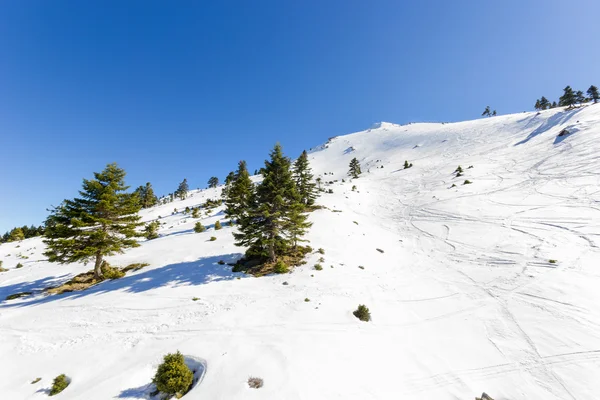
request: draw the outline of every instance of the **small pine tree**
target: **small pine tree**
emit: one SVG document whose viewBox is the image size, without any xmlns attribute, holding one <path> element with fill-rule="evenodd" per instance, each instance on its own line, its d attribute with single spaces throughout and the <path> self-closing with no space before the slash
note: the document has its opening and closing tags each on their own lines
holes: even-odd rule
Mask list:
<svg viewBox="0 0 600 400">
<path fill-rule="evenodd" d="M 54 378 L 52 386 L 50 390 L 49 396 L 53 396 L 60 393 L 69 386 L 69 381 L 65 374 L 61 374 Z"/>
<path fill-rule="evenodd" d="M 309 164 L 307 152 L 303 151 L 299 158 L 298 158 L 294 164 L 294 169 L 293 173 L 298 193 L 300 196 L 300 202 L 304 205 L 308 206 L 313 205 L 317 196 L 316 185 L 313 181 L 313 175 Z"/>
<path fill-rule="evenodd" d="M 214 228 L 216 230 L 218 230 L 222 229 L 222 225 L 221 225 L 220 221 L 217 220 L 215 223 Z"/>
<path fill-rule="evenodd" d="M 350 161 L 349 166 L 349 171 L 348 173 L 352 178 L 357 179 L 362 172 L 361 169 L 360 164 L 357 158 L 354 158 Z"/>
<path fill-rule="evenodd" d="M 584 93 L 581 91 L 577 91 L 575 95 L 575 99 L 576 103 L 581 104 L 585 103 L 586 101 L 586 99 Z"/>
<path fill-rule="evenodd" d="M 150 240 L 155 239 L 159 237 L 158 230 L 161 224 L 157 221 L 153 221 L 145 225 L 144 232 L 144 236 L 145 234 L 146 239 Z"/>
<path fill-rule="evenodd" d="M 558 107 L 558 105 L 556 101 L 553 101 L 551 106 L 550 107 L 550 108 L 554 108 Z"/>
<path fill-rule="evenodd" d="M 213 176 L 213 177 L 210 178 L 208 182 L 208 187 L 211 188 L 215 188 L 217 187 L 219 183 L 219 179 L 218 178 Z"/>
<path fill-rule="evenodd" d="M 498 111 L 494 110 L 493 109 L 492 116 L 496 116 L 497 114 L 497 112 Z"/>
<path fill-rule="evenodd" d="M 537 99 L 535 104 L 534 107 L 535 110 L 540 110 L 542 109 L 540 100 L 538 99 Z"/>
<path fill-rule="evenodd" d="M 205 231 L 206 229 L 202 224 L 201 222 L 196 222 L 195 227 L 194 225 L 194 230 L 196 233 L 200 233 Z"/>
<path fill-rule="evenodd" d="M 169 396 L 175 396 L 178 398 L 182 397 L 190 388 L 193 382 L 193 373 L 185 363 L 185 359 L 181 353 L 178 351 L 174 354 L 168 354 L 164 356 L 162 365 L 160 364 L 154 377 L 153 382 L 156 386 L 157 390 Z"/>
<path fill-rule="evenodd" d="M 482 112 L 482 116 L 486 116 L 490 117 L 492 115 L 491 111 L 490 106 L 486 106 L 486 107 L 483 113 Z"/>
<path fill-rule="evenodd" d="M 189 190 L 189 186 L 187 182 L 187 179 L 184 179 L 179 185 L 177 190 L 175 192 L 175 196 L 181 198 L 179 199 L 184 200 L 187 196 L 187 194 Z"/>
<path fill-rule="evenodd" d="M 192 209 L 192 215 L 191 213 L 192 218 L 199 218 L 200 216 L 200 209 L 197 207 L 196 207 Z"/>
<path fill-rule="evenodd" d="M 575 94 L 570 86 L 568 86 L 564 88 L 564 94 L 560 97 L 559 101 L 559 105 L 571 108 L 576 104 L 576 98 Z"/>
<path fill-rule="evenodd" d="M 600 95 L 597 87 L 593 85 L 591 85 L 589 89 L 588 88 L 587 93 L 590 99 L 591 99 L 595 102 L 593 103 L 597 103 L 600 98 Z"/>
<path fill-rule="evenodd" d="M 550 108 L 550 103 L 548 99 L 543 96 L 542 96 L 540 100 L 539 105 L 541 110 L 545 110 Z"/>
<path fill-rule="evenodd" d="M 353 313 L 355 317 L 362 321 L 367 322 L 371 320 L 370 310 L 364 305 L 359 305 L 357 309 Z"/>
<path fill-rule="evenodd" d="M 140 226 L 138 213 L 140 206 L 137 197 L 131 193 L 125 193 L 128 188 L 124 183 L 125 171 L 114 163 L 109 165 L 100 173 L 94 173 L 95 179 L 83 181 L 83 190 L 79 192 L 82 197 L 71 200 L 64 200 L 62 204 L 52 210 L 46 221 L 45 240 L 47 247 L 45 254 L 51 262 L 65 263 L 86 262 L 95 258 L 94 275 L 95 279 L 102 279 L 101 267 L 104 256 L 121 253 L 127 248 L 140 246 L 135 237 L 142 236 L 136 229 Z"/>
<path fill-rule="evenodd" d="M 221 196 L 223 200 L 227 200 L 229 189 L 230 191 L 231 186 L 235 180 L 235 173 L 232 171 L 227 175 L 224 182 L 224 186 L 222 190 Z"/>
</svg>

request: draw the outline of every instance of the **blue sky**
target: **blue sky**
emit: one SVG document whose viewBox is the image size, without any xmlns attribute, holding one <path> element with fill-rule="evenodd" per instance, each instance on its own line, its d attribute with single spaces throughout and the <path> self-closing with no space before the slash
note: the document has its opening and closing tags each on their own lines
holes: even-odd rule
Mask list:
<svg viewBox="0 0 600 400">
<path fill-rule="evenodd" d="M 128 171 L 128 183 L 134 187 L 150 181 L 159 195 L 171 192 L 184 177 L 192 187 L 205 187 L 210 175 L 222 178 L 244 158 L 252 171 L 259 167 L 276 140 L 291 157 L 334 136 L 365 129 L 375 122 L 450 121 L 478 118 L 487 103 L 501 114 L 529 110 L 541 95 L 557 100 L 565 84 L 584 91 L 592 84 L 600 85 L 598 34 L 599 1 L 432 1 L 227 1 L 211 2 L 117 1 L 5 0 L 0 6 L 0 233 L 15 225 L 42 223 L 49 206 L 76 195 L 82 180 L 114 160 Z"/>
</svg>

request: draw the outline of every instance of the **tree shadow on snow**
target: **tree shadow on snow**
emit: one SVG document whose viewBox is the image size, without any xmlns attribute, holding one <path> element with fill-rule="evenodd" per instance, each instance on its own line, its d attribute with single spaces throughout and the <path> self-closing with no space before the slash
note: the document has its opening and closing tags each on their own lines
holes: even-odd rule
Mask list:
<svg viewBox="0 0 600 400">
<path fill-rule="evenodd" d="M 105 281 L 85 290 L 54 295 L 46 295 L 42 297 L 36 297 L 29 300 L 25 299 L 16 303 L 4 302 L 0 303 L 0 308 L 15 307 L 21 307 L 45 303 L 57 300 L 63 300 L 71 298 L 79 298 L 91 295 L 96 295 L 114 291 L 121 291 L 133 293 L 139 293 L 165 286 L 176 287 L 180 286 L 201 285 L 208 283 L 234 279 L 238 277 L 243 277 L 244 273 L 233 273 L 231 266 L 226 264 L 220 265 L 219 260 L 231 264 L 241 258 L 241 253 L 228 254 L 202 258 L 196 261 L 171 264 L 156 268 L 143 270 L 119 279 Z M 44 282 L 36 281 L 31 283 L 31 287 L 37 283 L 41 284 Z M 36 287 L 37 291 L 41 288 Z"/>
<path fill-rule="evenodd" d="M 29 292 L 35 294 L 40 292 L 49 287 L 55 286 L 66 280 L 69 274 L 65 274 L 60 276 L 54 276 L 46 277 L 33 281 L 24 281 L 13 284 L 12 285 L 0 286 L 0 307 L 11 300 L 5 300 L 7 296 L 18 293 Z"/>
<path fill-rule="evenodd" d="M 532 131 L 526 138 L 516 143 L 514 146 L 517 146 L 528 142 L 528 141 L 558 125 L 565 123 L 573 117 L 578 113 L 583 110 L 583 107 L 578 108 L 557 113 L 551 117 L 543 123 L 537 128 Z"/>
</svg>

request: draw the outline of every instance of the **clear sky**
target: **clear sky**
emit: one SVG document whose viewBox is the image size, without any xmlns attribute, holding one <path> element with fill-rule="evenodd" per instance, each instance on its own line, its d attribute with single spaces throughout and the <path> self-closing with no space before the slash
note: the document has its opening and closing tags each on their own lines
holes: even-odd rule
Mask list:
<svg viewBox="0 0 600 400">
<path fill-rule="evenodd" d="M 252 171 L 259 167 L 276 140 L 280 142 L 291 158 L 333 136 L 365 129 L 375 122 L 450 121 L 478 118 L 487 104 L 502 114 L 531 110 L 536 99 L 543 95 L 555 101 L 566 84 L 585 91 L 592 83 L 600 87 L 600 1 L 529 0 L 475 1 L 458 0 L 388 1 L 343 0 L 267 1 L 121 1 L 4 0 L 0 4 L 0 221 L 0 233 L 15 225 L 42 223 L 49 206 L 76 195 L 82 180 L 114 160 L 128 171 L 127 182 L 134 187 L 150 180 L 158 194 L 171 193 L 185 176 L 192 188 L 204 187 L 212 174 L 222 178 L 244 158 Z"/>
</svg>

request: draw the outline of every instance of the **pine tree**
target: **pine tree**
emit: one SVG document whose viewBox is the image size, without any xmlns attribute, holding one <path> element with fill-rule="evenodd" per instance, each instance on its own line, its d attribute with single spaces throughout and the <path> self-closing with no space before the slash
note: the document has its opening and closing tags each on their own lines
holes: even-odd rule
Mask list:
<svg viewBox="0 0 600 400">
<path fill-rule="evenodd" d="M 192 209 L 192 218 L 199 218 L 200 216 L 200 209 L 197 207 L 196 207 Z"/>
<path fill-rule="evenodd" d="M 590 99 L 591 99 L 595 102 L 593 103 L 597 103 L 600 98 L 600 95 L 597 87 L 593 85 L 591 85 L 589 89 L 588 88 L 587 93 Z"/>
<path fill-rule="evenodd" d="M 537 99 L 534 107 L 535 110 L 541 110 L 542 108 L 540 103 L 541 103 L 539 99 Z"/>
<path fill-rule="evenodd" d="M 222 229 L 222 226 L 220 221 L 218 219 L 215 223 L 214 228 L 215 230 L 219 230 Z"/>
<path fill-rule="evenodd" d="M 231 187 L 231 186 L 235 180 L 235 174 L 232 170 L 226 177 L 224 182 L 224 186 L 221 193 L 222 199 L 226 200 L 228 196 L 228 193 Z"/>
<path fill-rule="evenodd" d="M 144 236 L 149 240 L 155 239 L 159 237 L 158 230 L 160 226 L 160 224 L 158 221 L 154 221 L 149 223 L 144 227 Z"/>
<path fill-rule="evenodd" d="M 219 179 L 218 178 L 213 176 L 213 177 L 210 178 L 208 182 L 208 187 L 211 188 L 215 188 L 217 187 L 219 183 Z"/>
<path fill-rule="evenodd" d="M 17 227 L 17 228 L 12 229 L 9 235 L 8 241 L 11 242 L 20 241 L 25 239 L 26 238 L 22 228 Z"/>
<path fill-rule="evenodd" d="M 545 110 L 550 108 L 550 103 L 548 99 L 543 96 L 542 96 L 539 103 L 540 107 L 541 110 Z"/>
<path fill-rule="evenodd" d="M 295 180 L 297 191 L 300 196 L 300 200 L 303 205 L 308 206 L 313 205 L 317 196 L 316 189 L 316 185 L 313 181 L 313 176 L 308 159 L 307 152 L 303 151 L 299 158 L 298 158 L 294 164 L 294 168 L 293 175 Z"/>
<path fill-rule="evenodd" d="M 252 194 L 249 203 L 249 212 L 240 217 L 238 227 L 240 233 L 234 233 L 237 246 L 247 246 L 246 256 L 264 261 L 275 262 L 278 257 L 287 253 L 303 234 L 298 226 L 306 221 L 306 215 L 299 210 L 303 208 L 292 176 L 290 159 L 283 155 L 281 146 L 277 144 L 271 152 L 269 161 L 265 161 L 265 167 L 262 171 L 264 178 Z"/>
<path fill-rule="evenodd" d="M 83 180 L 83 190 L 79 192 L 81 197 L 70 200 L 65 200 L 57 207 L 52 210 L 46 221 L 45 240 L 47 247 L 45 254 L 51 262 L 66 263 L 85 262 L 95 258 L 94 273 L 95 279 L 102 279 L 101 267 L 104 256 L 122 253 L 124 249 L 139 246 L 136 237 L 140 236 L 136 229 L 140 225 L 138 212 L 140 208 L 138 200 L 134 194 L 126 193 L 127 187 L 124 182 L 126 172 L 114 163 L 108 165 L 101 173 L 94 173 L 95 179 Z"/>
<path fill-rule="evenodd" d="M 194 226 L 194 230 L 196 233 L 200 233 L 205 231 L 206 229 L 199 220 Z"/>
<path fill-rule="evenodd" d="M 243 217 L 247 213 L 252 192 L 254 188 L 247 169 L 246 162 L 242 160 L 238 164 L 238 168 L 233 181 L 227 190 L 227 196 L 225 200 L 226 208 L 225 213 L 229 218 L 237 220 Z"/>
<path fill-rule="evenodd" d="M 581 91 L 577 91 L 575 95 L 575 99 L 576 103 L 581 104 L 585 103 L 586 101 L 586 99 L 584 93 Z"/>
<path fill-rule="evenodd" d="M 555 108 L 559 106 L 558 105 L 556 101 L 553 101 L 551 107 L 551 108 Z"/>
<path fill-rule="evenodd" d="M 187 196 L 187 194 L 189 190 L 189 186 L 187 182 L 187 179 L 184 179 L 179 185 L 178 189 L 175 192 L 175 196 L 181 198 L 179 199 L 184 200 Z"/>
<path fill-rule="evenodd" d="M 492 115 L 492 116 L 496 116 L 497 114 L 496 110 L 493 110 Z"/>
<path fill-rule="evenodd" d="M 486 107 L 483 113 L 482 112 L 482 116 L 486 116 L 490 117 L 491 115 L 491 111 L 490 106 L 486 106 Z"/>
<path fill-rule="evenodd" d="M 559 105 L 561 106 L 565 106 L 569 108 L 572 108 L 576 103 L 576 99 L 575 94 L 570 86 L 568 86 L 564 88 L 564 92 L 563 96 L 560 97 L 559 101 Z"/>
<path fill-rule="evenodd" d="M 154 206 L 158 203 L 158 199 L 153 190 L 152 186 L 150 182 L 147 182 L 144 189 L 144 195 L 142 203 L 142 207 L 145 208 L 149 208 Z"/>
<path fill-rule="evenodd" d="M 353 158 L 350 162 L 349 166 L 349 170 L 348 174 L 353 178 L 358 178 L 361 173 L 361 169 L 360 164 L 357 158 Z"/>
</svg>

